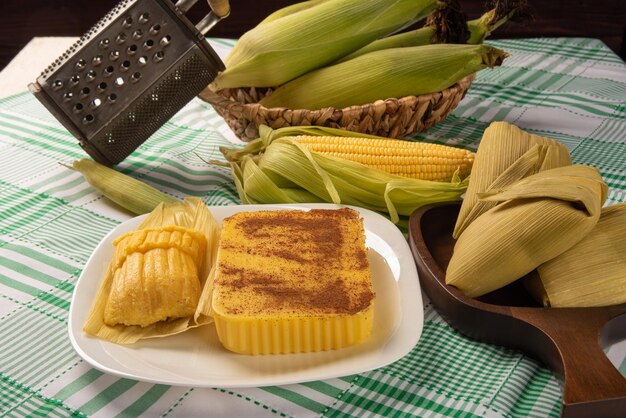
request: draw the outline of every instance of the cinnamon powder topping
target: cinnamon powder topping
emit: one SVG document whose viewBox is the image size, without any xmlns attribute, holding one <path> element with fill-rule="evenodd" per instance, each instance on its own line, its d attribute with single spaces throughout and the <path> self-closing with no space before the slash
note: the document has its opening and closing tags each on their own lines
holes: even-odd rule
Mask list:
<svg viewBox="0 0 626 418">
<path fill-rule="evenodd" d="M 362 221 L 356 211 L 346 208 L 335 210 L 312 210 L 307 212 L 295 210 L 252 212 L 242 212 L 224 221 L 219 268 L 215 284 L 221 295 L 224 308 L 231 314 L 241 313 L 254 315 L 279 312 L 285 314 L 354 314 L 368 308 L 374 298 L 371 281 Z"/>
</svg>

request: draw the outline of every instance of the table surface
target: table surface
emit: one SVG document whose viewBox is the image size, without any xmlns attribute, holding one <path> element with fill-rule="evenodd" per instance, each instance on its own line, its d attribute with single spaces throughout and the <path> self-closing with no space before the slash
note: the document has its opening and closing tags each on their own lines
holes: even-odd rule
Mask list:
<svg viewBox="0 0 626 418">
<path fill-rule="evenodd" d="M 517 351 L 473 341 L 456 333 L 425 299 L 423 336 L 408 355 L 385 367 L 342 378 L 272 387 L 220 388 L 173 387 L 114 377 L 89 366 L 72 348 L 66 330 L 72 292 L 89 257 L 104 235 L 131 215 L 103 198 L 78 175 L 59 164 L 86 157 L 75 140 L 26 90 L 26 84 L 70 43 L 71 39 L 34 39 L 0 75 L 0 101 L 0 338 L 3 347 L 0 357 L 0 413 L 9 416 L 190 416 L 374 416 L 379 415 L 493 417 L 530 416 L 559 416 L 561 393 L 559 382 L 548 369 Z M 485 128 L 493 120 L 506 120 L 526 130 L 561 141 L 569 150 L 575 163 L 597 166 L 610 189 L 607 205 L 626 201 L 626 65 L 602 43 L 593 39 L 563 38 L 490 41 L 511 54 L 502 67 L 481 72 L 452 117 L 416 138 L 476 149 Z M 202 160 L 220 158 L 218 146 L 240 142 L 209 105 L 195 98 L 117 168 L 178 198 L 190 195 L 201 197 L 209 206 L 239 203 L 230 173 L 225 169 L 207 166 Z M 607 356 L 626 375 L 626 340 L 607 349 Z M 233 40 L 213 39 L 209 41 L 223 58 L 233 46 Z"/>
</svg>

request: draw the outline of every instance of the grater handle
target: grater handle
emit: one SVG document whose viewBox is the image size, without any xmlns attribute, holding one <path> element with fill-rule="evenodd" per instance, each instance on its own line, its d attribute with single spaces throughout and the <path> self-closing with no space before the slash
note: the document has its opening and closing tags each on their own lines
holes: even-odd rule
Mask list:
<svg viewBox="0 0 626 418">
<path fill-rule="evenodd" d="M 216 20 L 222 19 L 226 17 L 230 14 L 230 5 L 228 0 L 208 0 L 208 3 L 211 9 L 213 14 L 219 19 Z M 185 13 L 195 5 L 198 0 L 178 0 L 175 5 L 181 12 Z"/>
<path fill-rule="evenodd" d="M 210 6 L 212 11 L 203 18 L 196 26 L 196 27 L 200 33 L 205 34 L 217 23 L 222 19 L 227 17 L 230 13 L 230 6 L 228 0 L 207 0 Z"/>
<path fill-rule="evenodd" d="M 209 5 L 213 13 L 214 14 L 221 19 L 228 17 L 230 13 L 230 5 L 228 0 L 208 0 Z"/>
<path fill-rule="evenodd" d="M 178 0 L 175 5 L 175 7 L 179 9 L 182 13 L 186 13 L 192 7 L 196 4 L 198 0 Z"/>
</svg>

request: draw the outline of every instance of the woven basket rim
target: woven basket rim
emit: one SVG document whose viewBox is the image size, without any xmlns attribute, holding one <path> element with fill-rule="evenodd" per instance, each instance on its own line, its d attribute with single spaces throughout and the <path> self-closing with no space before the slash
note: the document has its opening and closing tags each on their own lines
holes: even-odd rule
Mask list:
<svg viewBox="0 0 626 418">
<path fill-rule="evenodd" d="M 267 108 L 259 103 L 263 96 L 271 93 L 271 88 L 246 88 L 226 89 L 215 93 L 207 88 L 199 94 L 200 98 L 211 105 L 218 115 L 222 116 L 236 136 L 245 141 L 249 141 L 258 137 L 258 128 L 263 124 L 275 129 L 290 126 L 326 126 L 385 137 L 402 138 L 426 130 L 447 117 L 464 97 L 476 75 L 470 74 L 448 88 L 441 91 L 417 96 L 411 95 L 399 98 L 388 98 L 361 105 L 349 106 L 341 109 L 329 107 L 315 110 L 301 109 L 291 109 L 284 107 Z"/>
<path fill-rule="evenodd" d="M 305 109 L 292 109 L 284 107 L 277 107 L 269 108 L 255 102 L 247 103 L 243 103 L 234 99 L 231 95 L 224 95 L 224 92 L 250 91 L 257 88 L 245 87 L 226 89 L 219 92 L 215 92 L 207 88 L 198 95 L 199 98 L 210 104 L 229 109 L 229 112 L 241 112 L 244 114 L 253 115 L 261 113 L 281 112 L 279 113 L 305 112 L 311 115 L 325 115 L 331 112 L 339 111 L 349 114 L 360 113 L 361 109 L 366 109 L 374 105 L 378 106 L 390 104 L 396 105 L 400 103 L 403 104 L 418 101 L 430 101 L 431 99 L 441 97 L 446 92 L 457 90 L 463 93 L 468 90 L 470 85 L 475 78 L 475 74 L 471 74 L 461 79 L 451 86 L 441 91 L 419 95 L 409 95 L 399 98 L 392 98 L 380 99 L 370 103 L 359 105 L 354 105 L 342 108 L 327 107 L 315 110 Z"/>
</svg>

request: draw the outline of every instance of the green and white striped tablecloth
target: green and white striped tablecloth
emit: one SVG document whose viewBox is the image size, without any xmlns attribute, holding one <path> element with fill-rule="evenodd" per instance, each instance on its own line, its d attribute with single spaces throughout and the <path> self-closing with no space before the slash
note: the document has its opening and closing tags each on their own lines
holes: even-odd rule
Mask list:
<svg viewBox="0 0 626 418">
<path fill-rule="evenodd" d="M 559 416 L 561 393 L 558 381 L 548 369 L 516 351 L 473 341 L 458 334 L 426 302 L 424 332 L 418 344 L 402 359 L 386 367 L 354 376 L 283 386 L 237 389 L 176 387 L 140 382 L 104 374 L 85 363 L 73 350 L 67 334 L 68 311 L 74 286 L 90 254 L 106 233 L 131 216 L 109 202 L 86 183 L 80 175 L 60 165 L 86 156 L 75 140 L 27 91 L 0 101 L 0 416 L 209 416 L 264 417 L 365 416 L 476 417 Z M 601 42 L 590 39 L 526 39 L 489 42 L 512 53 L 501 68 L 481 72 L 463 101 L 450 118 L 418 137 L 424 140 L 476 148 L 486 126 L 493 120 L 506 120 L 531 132 L 555 138 L 567 146 L 575 162 L 596 166 L 611 189 L 607 204 L 626 201 L 626 65 Z M 235 140 L 233 134 L 209 105 L 197 99 L 191 102 L 119 166 L 120 170 L 177 197 L 194 194 L 212 206 L 239 202 L 229 170 L 207 166 L 201 159 L 221 158 L 217 147 Z M 625 342 L 610 347 L 607 354 L 626 375 Z M 214 39 L 210 41 L 223 57 L 234 41 Z"/>
</svg>

